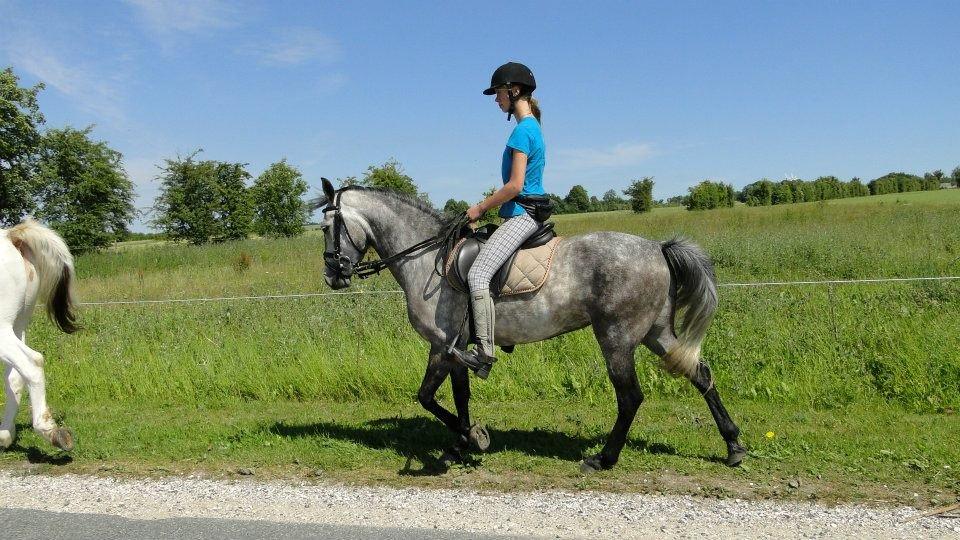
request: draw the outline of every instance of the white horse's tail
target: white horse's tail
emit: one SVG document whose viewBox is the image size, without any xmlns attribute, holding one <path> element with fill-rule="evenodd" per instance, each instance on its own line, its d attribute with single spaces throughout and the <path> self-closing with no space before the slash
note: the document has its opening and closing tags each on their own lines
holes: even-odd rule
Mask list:
<svg viewBox="0 0 960 540">
<path fill-rule="evenodd" d="M 24 255 L 33 265 L 38 275 L 39 283 L 39 297 L 46 305 L 50 317 L 65 333 L 74 333 L 79 327 L 76 322 L 72 285 L 74 274 L 73 258 L 66 244 L 59 235 L 31 218 L 27 219 L 7 231 L 8 238 Z"/>
</svg>

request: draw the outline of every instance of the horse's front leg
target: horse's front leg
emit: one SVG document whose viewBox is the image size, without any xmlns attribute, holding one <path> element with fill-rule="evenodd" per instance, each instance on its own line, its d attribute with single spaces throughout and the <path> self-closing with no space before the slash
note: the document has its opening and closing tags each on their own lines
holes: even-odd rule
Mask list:
<svg viewBox="0 0 960 540">
<path fill-rule="evenodd" d="M 471 396 L 468 369 L 458 363 L 452 367 L 451 378 L 454 399 L 457 410 L 461 435 L 456 448 L 462 453 L 470 448 L 481 451 L 486 451 L 490 444 L 490 437 L 485 427 L 479 424 L 471 425 L 469 409 L 469 401 Z"/>
<path fill-rule="evenodd" d="M 458 438 L 453 450 L 458 453 L 461 448 L 465 449 L 465 444 L 468 439 L 470 429 L 467 408 L 467 402 L 469 398 L 469 386 L 466 387 L 466 396 L 462 394 L 463 388 L 460 379 L 460 373 L 454 376 L 453 384 L 455 401 L 460 416 L 454 415 L 436 401 L 435 396 L 437 391 L 453 369 L 458 368 L 448 359 L 443 347 L 434 345 L 431 349 L 425 374 L 418 393 L 418 399 L 421 405 L 435 416 L 449 428 Z M 466 376 L 465 369 L 462 375 Z"/>
<path fill-rule="evenodd" d="M 18 371 L 11 366 L 7 366 L 4 375 L 5 402 L 3 419 L 0 423 L 0 449 L 6 449 L 10 447 L 16 436 L 16 430 L 15 421 L 19 408 L 22 392 L 23 384 L 23 380 Z"/>
</svg>

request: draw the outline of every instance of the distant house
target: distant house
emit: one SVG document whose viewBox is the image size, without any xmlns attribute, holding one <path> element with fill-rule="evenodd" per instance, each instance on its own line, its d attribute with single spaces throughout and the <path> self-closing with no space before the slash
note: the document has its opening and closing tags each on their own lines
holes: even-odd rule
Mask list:
<svg viewBox="0 0 960 540">
<path fill-rule="evenodd" d="M 958 187 L 956 186 L 951 182 L 944 182 L 940 183 L 940 189 L 946 189 L 954 188 Z"/>
</svg>

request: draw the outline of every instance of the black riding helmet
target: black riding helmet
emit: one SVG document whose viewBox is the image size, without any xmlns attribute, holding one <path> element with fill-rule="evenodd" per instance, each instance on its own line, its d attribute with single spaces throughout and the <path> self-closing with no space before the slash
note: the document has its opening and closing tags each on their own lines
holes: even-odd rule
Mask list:
<svg viewBox="0 0 960 540">
<path fill-rule="evenodd" d="M 498 88 L 511 85 L 517 85 L 521 87 L 521 94 L 530 94 L 536 87 L 536 82 L 532 71 L 526 66 L 522 64 L 514 62 L 509 62 L 496 69 L 491 78 L 491 86 L 483 91 L 483 95 L 491 95 L 495 94 Z M 517 97 L 512 94 L 509 94 L 510 105 L 506 120 L 510 120 L 514 110 Z"/>
<path fill-rule="evenodd" d="M 491 86 L 483 91 L 483 95 L 492 95 L 496 93 L 496 89 L 507 85 L 516 84 L 526 86 L 531 93 L 536 87 L 536 84 L 534 76 L 531 70 L 526 66 L 522 64 L 514 62 L 509 62 L 496 69 L 491 78 Z"/>
</svg>

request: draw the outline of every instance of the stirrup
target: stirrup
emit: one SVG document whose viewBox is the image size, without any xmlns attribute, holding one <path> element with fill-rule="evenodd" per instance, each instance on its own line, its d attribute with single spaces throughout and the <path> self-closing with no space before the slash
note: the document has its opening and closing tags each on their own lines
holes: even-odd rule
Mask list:
<svg viewBox="0 0 960 540">
<path fill-rule="evenodd" d="M 451 351 L 453 358 L 466 367 L 470 368 L 480 378 L 485 380 L 488 377 L 493 364 L 497 358 L 485 354 L 475 349 L 464 351 L 458 348 L 452 348 Z"/>
</svg>

